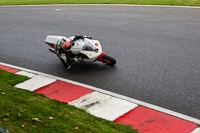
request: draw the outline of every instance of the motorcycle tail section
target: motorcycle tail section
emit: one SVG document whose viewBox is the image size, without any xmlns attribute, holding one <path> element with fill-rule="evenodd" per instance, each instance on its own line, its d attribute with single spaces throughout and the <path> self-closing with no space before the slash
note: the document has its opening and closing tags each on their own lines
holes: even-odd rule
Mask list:
<svg viewBox="0 0 200 133">
<path fill-rule="evenodd" d="M 64 36 L 60 36 L 48 35 L 45 40 L 45 43 L 50 46 L 50 47 L 55 48 L 58 43 L 59 43 L 60 39 L 65 38 Z"/>
</svg>

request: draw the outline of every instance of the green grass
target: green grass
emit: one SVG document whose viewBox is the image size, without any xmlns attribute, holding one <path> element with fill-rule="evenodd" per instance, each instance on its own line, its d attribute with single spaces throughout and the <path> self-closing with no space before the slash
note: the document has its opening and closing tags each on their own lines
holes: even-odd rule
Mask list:
<svg viewBox="0 0 200 133">
<path fill-rule="evenodd" d="M 154 5 L 174 5 L 191 6 L 200 6 L 200 0 L 0 0 L 0 5 L 29 5 L 46 4 L 137 4 Z"/>
<path fill-rule="evenodd" d="M 69 105 L 68 104 L 46 98 L 44 95 L 30 92 L 25 90 L 22 90 L 12 87 L 18 83 L 28 79 L 28 78 L 23 76 L 17 75 L 0 70 L 0 127 L 1 127 L 7 130 L 11 133 L 28 133 L 26 132 L 35 133 L 68 133 L 72 132 L 85 133 L 121 133 L 137 133 L 131 127 L 115 123 L 98 118 L 95 117 L 89 114 L 85 111 Z"/>
<path fill-rule="evenodd" d="M 0 0 L 0 5 L 29 5 L 46 4 L 137 4 L 154 5 L 174 5 L 191 6 L 200 6 L 200 0 Z"/>
</svg>

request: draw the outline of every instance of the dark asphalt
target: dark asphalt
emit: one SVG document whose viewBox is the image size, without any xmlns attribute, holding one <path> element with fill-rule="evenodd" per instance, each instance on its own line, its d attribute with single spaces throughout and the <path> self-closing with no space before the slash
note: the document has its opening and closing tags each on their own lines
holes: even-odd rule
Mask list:
<svg viewBox="0 0 200 133">
<path fill-rule="evenodd" d="M 200 9 L 161 7 L 100 6 L 77 6 L 71 6 L 31 7 L 0 7 L 0 61 L 65 78 L 94 86 L 153 104 L 178 112 L 200 119 L 200 26 Z M 115 68 L 98 63 L 74 64 L 71 70 L 66 71 L 57 57 L 48 51 L 48 47 L 44 42 L 45 37 L 50 34 L 70 36 L 76 34 L 85 34 L 93 36 L 101 42 L 104 51 L 116 58 L 117 62 Z"/>
</svg>

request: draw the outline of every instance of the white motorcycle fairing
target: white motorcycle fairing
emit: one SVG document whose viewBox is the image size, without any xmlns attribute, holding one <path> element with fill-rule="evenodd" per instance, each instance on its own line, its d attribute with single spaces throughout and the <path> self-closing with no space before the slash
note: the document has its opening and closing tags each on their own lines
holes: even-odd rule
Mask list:
<svg viewBox="0 0 200 133">
<path fill-rule="evenodd" d="M 74 42 L 74 46 L 72 46 L 71 51 L 74 55 L 77 55 L 81 53 L 82 54 L 87 56 L 89 58 L 84 58 L 83 61 L 88 62 L 94 61 L 95 60 L 101 55 L 102 51 L 102 49 L 99 41 L 97 40 L 92 40 L 85 38 L 84 40 L 82 39 L 78 40 Z"/>
</svg>

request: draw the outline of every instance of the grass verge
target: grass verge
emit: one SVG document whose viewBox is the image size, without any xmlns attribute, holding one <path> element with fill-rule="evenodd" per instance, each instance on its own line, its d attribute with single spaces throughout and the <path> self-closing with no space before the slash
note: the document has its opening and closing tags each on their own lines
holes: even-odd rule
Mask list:
<svg viewBox="0 0 200 133">
<path fill-rule="evenodd" d="M 7 72 L 3 70 L 0 70 L 0 127 L 1 127 L 7 130 L 11 133 L 28 133 L 26 132 L 35 133 L 39 132 L 44 133 L 68 133 L 72 132 L 91 133 L 103 133 L 101 132 L 110 133 L 115 133 L 119 132 L 134 133 L 138 132 L 134 130 L 129 126 L 127 126 L 115 123 L 98 118 L 95 117 L 89 114 L 85 111 L 69 105 L 68 104 L 46 98 L 44 95 L 30 92 L 25 90 L 18 89 L 13 86 L 20 82 L 28 79 L 27 77 L 14 74 Z"/>
<path fill-rule="evenodd" d="M 190 6 L 200 6 L 200 0 L 0 0 L 0 5 L 29 5 L 46 4 L 137 4 L 154 5 L 173 5 Z"/>
</svg>

